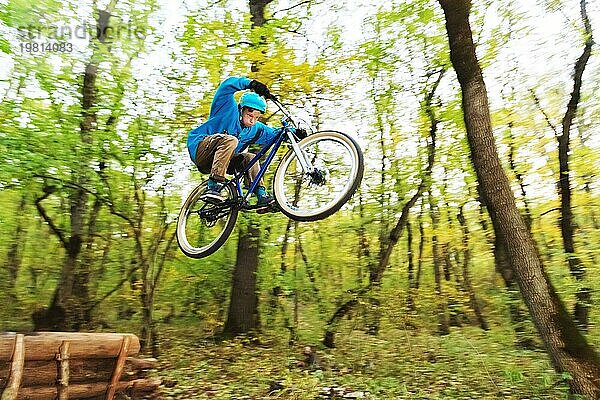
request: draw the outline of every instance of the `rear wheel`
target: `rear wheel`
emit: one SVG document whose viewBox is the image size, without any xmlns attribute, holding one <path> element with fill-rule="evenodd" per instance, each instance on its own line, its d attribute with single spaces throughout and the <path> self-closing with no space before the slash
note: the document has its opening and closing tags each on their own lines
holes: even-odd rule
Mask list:
<svg viewBox="0 0 600 400">
<path fill-rule="evenodd" d="M 307 173 L 303 169 L 295 152 L 291 150 L 284 156 L 277 169 L 274 180 L 274 194 L 281 211 L 292 219 L 300 221 L 312 221 L 325 218 L 336 212 L 347 202 L 357 189 L 362 179 L 364 168 L 364 162 L 362 153 L 357 143 L 350 137 L 344 133 L 333 131 L 322 131 L 307 137 L 299 142 L 299 147 L 315 169 Z"/>
<path fill-rule="evenodd" d="M 233 230 L 237 219 L 238 211 L 234 206 L 237 194 L 232 184 L 227 185 L 220 193 L 227 199 L 220 204 L 212 204 L 202 200 L 201 196 L 206 187 L 207 182 L 203 182 L 192 191 L 182 206 L 177 223 L 176 237 L 180 248 L 186 256 L 194 258 L 203 258 L 215 252 L 224 244 Z"/>
</svg>

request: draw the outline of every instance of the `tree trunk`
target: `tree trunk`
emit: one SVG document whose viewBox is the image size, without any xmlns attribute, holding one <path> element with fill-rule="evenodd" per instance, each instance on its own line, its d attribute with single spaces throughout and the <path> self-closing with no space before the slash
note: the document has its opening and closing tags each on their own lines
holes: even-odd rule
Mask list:
<svg viewBox="0 0 600 400">
<path fill-rule="evenodd" d="M 555 368 L 559 372 L 568 372 L 570 376 L 569 382 L 573 392 L 593 398 L 600 397 L 600 358 L 579 331 L 544 271 L 537 249 L 524 221 L 517 208 L 511 188 L 498 156 L 492 130 L 486 89 L 473 42 L 469 24 L 470 0 L 439 0 L 444 11 L 450 47 L 450 56 L 462 90 L 462 103 L 467 134 L 473 164 L 493 223 L 505 239 L 508 257 L 522 294 Z"/>
<path fill-rule="evenodd" d="M 69 196 L 70 216 L 70 229 L 68 238 L 53 223 L 43 209 L 41 203 L 50 193 L 46 191 L 44 195 L 36 201 L 36 205 L 41 215 L 61 241 L 66 252 L 61 271 L 59 282 L 50 305 L 46 310 L 34 316 L 34 329 L 47 328 L 61 330 L 78 330 L 83 325 L 89 323 L 89 271 L 80 259 L 83 246 L 88 238 L 85 229 L 89 208 L 87 186 L 92 171 L 89 167 L 93 140 L 93 133 L 96 128 L 96 82 L 98 67 L 97 55 L 95 50 L 86 66 L 83 78 L 82 89 L 80 131 L 81 148 L 77 151 L 79 159 L 79 164 L 73 171 L 73 181 L 76 187 Z M 98 10 L 96 42 L 104 43 L 112 9 L 115 5 L 115 0 L 112 0 L 105 10 Z M 52 321 L 51 325 L 43 321 Z"/>
<path fill-rule="evenodd" d="M 240 231 L 237 249 L 237 261 L 234 272 L 227 320 L 224 327 L 223 334 L 228 335 L 236 335 L 250 332 L 259 329 L 258 298 L 256 291 L 256 277 L 259 255 L 259 228 L 248 217 L 239 227 Z"/>
<path fill-rule="evenodd" d="M 413 244 L 413 233 L 412 226 L 408 220 L 406 228 L 407 232 L 407 254 L 408 264 L 407 279 L 408 283 L 407 296 L 407 309 L 413 313 L 416 309 L 413 297 L 416 291 L 416 284 L 414 263 Z"/>
<path fill-rule="evenodd" d="M 153 317 L 154 309 L 155 293 L 160 281 L 165 262 L 170 254 L 171 247 L 175 239 L 175 230 L 171 233 L 169 239 L 165 241 L 170 225 L 166 220 L 168 214 L 164 202 L 164 198 L 160 199 L 162 208 L 160 213 L 163 217 L 160 228 L 159 233 L 152 235 L 152 241 L 145 250 L 142 246 L 143 221 L 145 196 L 136 196 L 139 212 L 138 229 L 134 229 L 136 236 L 136 257 L 140 263 L 141 278 L 142 282 L 140 297 L 142 309 L 142 323 L 140 341 L 142 351 L 151 351 L 153 357 L 159 357 L 158 331 L 156 322 Z M 164 248 L 160 247 L 162 243 L 165 243 Z"/>
<path fill-rule="evenodd" d="M 479 326 L 484 330 L 489 330 L 489 327 L 484 317 L 473 287 L 470 276 L 469 269 L 471 255 L 469 237 L 469 230 L 463 212 L 463 207 L 461 206 L 458 212 L 457 217 L 462 229 L 463 262 L 462 269 L 462 281 L 464 289 L 468 294 L 470 306 L 476 316 Z"/>
<path fill-rule="evenodd" d="M 432 234 L 431 239 L 435 286 L 436 304 L 438 316 L 438 334 L 445 335 L 449 333 L 449 322 L 446 313 L 447 306 L 446 301 L 442 295 L 441 274 L 441 262 L 437 235 L 437 231 L 439 226 L 439 218 L 437 206 L 434 203 L 431 193 L 429 193 L 430 216 L 432 223 Z"/>
<path fill-rule="evenodd" d="M 502 233 L 498 232 L 495 226 L 493 227 L 496 232 L 494 240 L 494 254 L 495 270 L 502 278 L 508 294 L 508 299 L 509 315 L 515 332 L 517 345 L 526 348 L 535 348 L 535 339 L 531 336 L 532 331 L 527 326 L 531 326 L 518 285 L 512 266 L 509 259 L 507 245 Z"/>
<path fill-rule="evenodd" d="M 416 278 L 414 284 L 415 289 L 419 290 L 422 275 L 423 267 L 423 263 L 426 239 L 424 226 L 423 222 L 423 218 L 425 203 L 424 201 L 421 201 L 421 209 L 418 217 L 419 229 L 419 243 L 418 250 L 417 269 Z"/>
<path fill-rule="evenodd" d="M 307 276 L 310 282 L 312 294 L 313 303 L 316 303 L 320 314 L 322 314 L 326 311 L 323 303 L 321 300 L 321 295 L 317 286 L 317 278 L 315 275 L 314 266 L 309 263 L 302 241 L 299 235 L 297 233 L 296 238 L 297 250 L 304 264 Z M 295 231 L 297 231 L 298 221 L 295 221 Z"/>
<path fill-rule="evenodd" d="M 298 267 L 297 262 L 294 262 L 293 270 L 294 280 L 293 310 L 293 316 L 292 323 L 288 325 L 288 330 L 290 335 L 287 344 L 291 346 L 298 342 L 299 338 L 298 334 L 299 324 L 299 302 L 300 302 L 298 289 L 299 285 L 298 274 Z M 302 257 L 300 246 L 299 237 L 296 237 L 296 240 L 294 248 L 294 260 L 297 260 L 299 255 Z M 295 232 L 297 232 L 298 221 L 295 221 Z"/>
<path fill-rule="evenodd" d="M 390 256 L 402 233 L 408 220 L 409 212 L 421 196 L 430 186 L 431 175 L 435 159 L 436 141 L 437 132 L 439 121 L 435 114 L 433 106 L 434 95 L 445 72 L 443 68 L 439 73 L 437 79 L 432 86 L 425 99 L 425 110 L 429 118 L 430 126 L 429 130 L 430 134 L 430 139 L 427 146 L 427 165 L 420 183 L 416 192 L 402 208 L 402 212 L 395 226 L 390 232 L 389 236 L 385 241 L 385 246 L 379 257 L 378 264 L 371 269 L 370 280 L 370 284 L 375 285 L 380 283 L 383 273 L 389 262 Z"/>
<path fill-rule="evenodd" d="M 26 206 L 26 196 L 22 195 L 17 211 L 16 218 L 16 227 L 12 238 L 12 242 L 7 253 L 5 266 L 8 274 L 8 279 L 6 283 L 6 292 L 12 304 L 16 304 L 17 300 L 16 291 L 16 282 L 19 270 L 21 266 L 22 258 L 22 251 L 25 232 L 23 217 Z"/>
<path fill-rule="evenodd" d="M 570 177 L 569 157 L 570 149 L 570 128 L 575 117 L 580 97 L 580 93 L 582 82 L 582 76 L 591 54 L 593 43 L 591 26 L 586 11 L 586 0 L 581 0 L 581 14 L 585 30 L 586 40 L 583 52 L 575 64 L 573 79 L 573 91 L 562 121 L 562 134 L 558 136 L 559 177 L 558 186 L 561 203 L 560 226 L 564 249 L 567 256 L 569 268 L 573 277 L 579 282 L 583 281 L 586 269 L 581 259 L 576 254 L 574 239 L 575 224 L 573 218 L 571 202 L 572 196 Z M 587 330 L 591 297 L 591 289 L 582 286 L 576 294 L 576 303 L 574 313 L 575 319 L 582 329 Z"/>
<path fill-rule="evenodd" d="M 280 285 L 280 279 L 276 279 L 276 285 L 270 290 L 268 302 L 270 311 L 267 314 L 267 325 L 271 326 L 276 321 L 276 315 L 280 310 L 284 317 L 284 322 L 287 328 L 290 326 L 289 319 L 286 313 L 285 307 L 282 303 L 281 297 L 283 293 L 283 289 Z M 288 218 L 282 243 L 280 256 L 281 260 L 278 276 L 279 278 L 283 278 L 288 270 L 288 266 L 287 261 L 290 238 L 294 221 Z"/>
<path fill-rule="evenodd" d="M 269 316 L 269 325 L 274 321 L 277 310 L 279 309 L 283 312 L 285 325 L 290 331 L 291 337 L 296 337 L 297 334 L 289 319 L 285 305 L 280 300 L 283 291 L 278 281 L 278 285 L 272 288 L 269 301 L 271 312 Z M 288 219 L 281 249 L 281 262 L 279 274 L 280 277 L 284 277 L 288 269 L 286 260 L 287 256 L 292 228 L 296 236 L 295 240 L 299 242 L 298 231 L 298 221 L 293 221 L 292 219 Z M 298 201 L 301 187 L 300 182 L 297 182 L 294 191 L 294 200 L 293 204 L 296 205 Z M 297 244 L 294 248 L 294 261 L 293 266 L 294 276 L 296 276 L 297 270 L 296 265 L 297 256 L 299 251 L 299 247 Z M 294 301 L 296 302 L 297 299 L 296 292 Z M 305 260 L 304 253 L 301 257 Z"/>
<path fill-rule="evenodd" d="M 232 289 L 227 321 L 224 328 L 224 334 L 239 334 L 259 329 L 258 303 L 256 274 L 258 267 L 260 250 L 259 243 L 259 228 L 249 220 L 242 220 L 240 226 L 236 266 L 234 272 Z M 265 13 L 266 6 L 274 0 L 248 0 L 249 8 L 251 16 L 252 28 L 262 27 L 266 22 Z M 261 61 L 255 59 L 250 70 L 258 73 Z M 259 43 L 255 46 L 262 46 L 267 38 L 261 37 Z"/>
<path fill-rule="evenodd" d="M 511 320 L 512 326 L 515 332 L 517 345 L 526 348 L 535 348 L 535 342 L 527 328 L 529 321 L 527 314 L 514 274 L 512 267 L 509 261 L 507 246 L 501 233 L 497 231 L 495 225 L 492 226 L 493 235 L 489 229 L 489 225 L 486 216 L 484 198 L 481 192 L 481 187 L 477 186 L 478 193 L 477 197 L 479 204 L 479 222 L 491 247 L 493 248 L 495 267 L 495 271 L 501 276 L 505 286 L 508 297 L 509 316 Z"/>
<path fill-rule="evenodd" d="M 153 307 L 153 297 L 151 291 L 151 283 L 149 279 L 148 274 L 150 268 L 146 259 L 143 266 L 141 264 L 141 271 L 142 273 L 140 298 L 141 304 L 141 313 L 142 321 L 141 319 L 140 341 L 141 351 L 145 351 L 152 345 L 152 333 L 154 330 Z"/>
<path fill-rule="evenodd" d="M 357 259 L 358 265 L 356 273 L 356 280 L 358 285 L 362 286 L 364 277 L 363 274 L 363 265 L 366 261 L 367 265 L 371 256 L 370 246 L 369 243 L 365 226 L 364 222 L 364 204 L 362 192 L 359 187 L 359 215 L 360 221 L 359 226 L 357 229 L 358 244 L 357 255 Z"/>
<path fill-rule="evenodd" d="M 525 188 L 526 186 L 524 182 L 523 177 L 519 172 L 516 165 L 515 160 L 515 147 L 513 131 L 512 132 L 513 125 L 510 121 L 508 125 L 509 145 L 509 165 L 516 178 L 520 188 L 521 195 L 521 199 L 524 204 L 524 217 L 529 231 L 531 232 L 532 224 L 532 219 L 529 204 L 527 197 Z"/>
</svg>

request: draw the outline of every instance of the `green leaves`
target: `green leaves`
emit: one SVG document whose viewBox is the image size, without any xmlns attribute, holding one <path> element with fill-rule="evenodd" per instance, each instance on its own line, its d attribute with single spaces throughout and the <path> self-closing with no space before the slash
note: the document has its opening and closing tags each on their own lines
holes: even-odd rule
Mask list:
<svg viewBox="0 0 600 400">
<path fill-rule="evenodd" d="M 234 398 L 268 396 L 271 381 L 285 386 L 270 396 L 314 399 L 324 387 L 352 388 L 382 398 L 565 397 L 566 390 L 542 353 L 513 349 L 507 311 L 512 305 L 498 287 L 485 212 L 478 214 L 476 179 L 471 167 L 458 86 L 454 72 L 449 69 L 428 101 L 439 72 L 450 64 L 447 41 L 438 1 L 396 1 L 375 10 L 369 2 L 330 4 L 300 1 L 291 11 L 275 1 L 268 6 L 269 20 L 254 31 L 246 12 L 224 1 L 196 10 L 181 7 L 175 23 L 153 1 L 118 2 L 111 19 L 117 26 L 145 32 L 143 38 L 115 35 L 113 44 L 89 45 L 82 40 L 72 54 L 20 55 L 10 34 L 0 38 L 0 50 L 9 55 L 11 74 L 1 87 L 0 122 L 0 266 L 4 264 L 18 224 L 17 205 L 23 195 L 27 200 L 17 292 L 19 303 L 14 312 L 0 311 L 10 327 L 29 329 L 29 311 L 51 299 L 65 253 L 34 205 L 35 198 L 52 192 L 42 203 L 61 231 L 70 229 L 70 202 L 80 183 L 88 195 L 84 230 L 91 228 L 93 204 L 102 201 L 81 263 L 91 269 L 91 295 L 97 300 L 126 280 L 95 312 L 118 329 L 137 331 L 143 264 L 157 266 L 166 244 L 158 240 L 167 213 L 174 222 L 186 189 L 200 179 L 185 150 L 186 132 L 206 119 L 215 87 L 227 75 L 247 75 L 265 81 L 299 115 L 322 128 L 347 131 L 359 140 L 366 155 L 367 174 L 361 189 L 344 209 L 326 220 L 298 225 L 287 239 L 288 251 L 282 254 L 287 219 L 280 215 L 252 218 L 261 225 L 262 260 L 257 274 L 263 326 L 261 347 L 243 340 L 220 343 L 205 339 L 223 326 L 237 247 L 236 232 L 219 252 L 204 260 L 187 259 L 170 248 L 156 296 L 156 319 L 165 318 L 174 306 L 174 325 L 159 324 L 166 367 L 156 374 L 179 382 L 168 394 L 174 398 Z M 511 3 L 499 2 L 495 14 L 485 14 L 489 2 L 473 4 L 478 13 L 472 21 L 489 91 L 497 144 L 505 164 L 512 144 L 516 172 L 522 175 L 532 204 L 533 230 L 550 276 L 563 297 L 570 300 L 578 287 L 565 272 L 555 209 L 555 137 L 548 121 L 558 127 L 569 90 L 554 62 L 530 63 L 518 59 L 520 46 L 548 51 L 548 60 L 567 57 L 562 48 L 571 35 L 544 43 L 530 36 L 533 24 Z M 341 301 L 364 286 L 404 202 L 413 195 L 426 172 L 433 116 L 437 119 L 437 151 L 431 185 L 441 219 L 437 240 L 448 244 L 450 259 L 461 237 L 456 219 L 457 205 L 462 205 L 472 235 L 473 279 L 493 328 L 484 335 L 465 325 L 443 339 L 435 335 L 437 297 L 433 291 L 432 230 L 426 203 L 411 208 L 414 263 L 421 262 L 423 278 L 411 312 L 406 305 L 408 245 L 403 235 L 392 254 L 377 296 L 383 317 L 379 336 L 364 335 L 363 310 L 377 311 L 368 301 L 360 301 L 359 311 L 340 321 L 337 350 L 318 350 L 331 366 L 317 373 L 296 368 L 300 352 L 286 343 L 293 327 L 300 343 L 321 343 L 324 328 Z M 600 162 L 594 130 L 598 125 L 597 65 L 586 72 L 572 150 L 574 210 L 579 228 L 580 255 L 592 261 L 599 243 L 597 178 Z M 0 19 L 9 28 L 33 26 L 69 26 L 97 15 L 85 3 L 19 0 L 0 4 Z M 97 66 L 93 106 L 85 111 L 81 102 L 85 68 L 91 63 Z M 443 283 L 456 313 L 471 313 L 463 296 L 451 281 Z M 360 14 L 365 17 L 349 29 L 332 15 L 331 6 L 341 15 Z M 89 137 L 81 137 L 85 112 L 93 116 Z M 418 242 L 422 234 L 424 248 L 417 261 Z M 588 276 L 596 276 L 594 263 L 590 261 Z M 282 290 L 276 299 L 271 294 L 275 286 Z M 252 73 L 252 64 L 259 63 L 259 73 Z M 267 116 L 275 126 L 279 115 Z M 542 99 L 536 105 L 531 89 Z M 472 343 L 483 356 L 475 358 Z M 130 321 L 120 316 L 136 313 Z M 8 271 L 0 267 L 0 280 Z"/>
<path fill-rule="evenodd" d="M 0 51 L 7 54 L 13 53 L 9 42 L 3 38 L 1 36 L 0 39 Z"/>
</svg>

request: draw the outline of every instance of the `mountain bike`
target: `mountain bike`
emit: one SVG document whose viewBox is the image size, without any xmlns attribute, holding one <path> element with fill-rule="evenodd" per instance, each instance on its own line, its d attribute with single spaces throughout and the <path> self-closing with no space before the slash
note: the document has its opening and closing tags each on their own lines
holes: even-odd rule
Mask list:
<svg viewBox="0 0 600 400">
<path fill-rule="evenodd" d="M 354 194 L 362 179 L 364 168 L 364 159 L 360 148 L 354 139 L 344 133 L 330 130 L 313 133 L 300 140 L 294 132 L 297 124 L 277 98 L 270 97 L 283 114 L 281 131 L 269 143 L 262 147 L 245 167 L 237 169 L 231 178 L 223 182 L 220 187 L 220 193 L 225 200 L 216 204 L 202 200 L 202 195 L 207 186 L 206 180 L 193 189 L 183 204 L 178 217 L 176 235 L 179 246 L 184 254 L 193 258 L 203 258 L 215 252 L 225 243 L 235 226 L 239 211 L 255 211 L 260 205 L 250 203 L 249 199 L 282 145 L 290 148 L 280 160 L 273 179 L 273 194 L 277 209 L 289 218 L 299 221 L 314 221 L 326 218 L 339 210 Z M 242 185 L 244 177 L 250 168 L 267 153 L 266 158 L 257 175 L 244 193 Z"/>
</svg>

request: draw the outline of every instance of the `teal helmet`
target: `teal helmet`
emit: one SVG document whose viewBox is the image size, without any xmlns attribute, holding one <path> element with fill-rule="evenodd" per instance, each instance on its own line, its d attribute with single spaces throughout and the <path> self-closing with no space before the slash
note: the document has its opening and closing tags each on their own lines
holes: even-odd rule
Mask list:
<svg viewBox="0 0 600 400">
<path fill-rule="evenodd" d="M 266 110 L 267 104 L 263 97 L 262 97 L 256 93 L 252 92 L 245 92 L 241 97 L 238 104 L 240 108 L 247 107 L 261 111 L 263 114 Z"/>
</svg>

